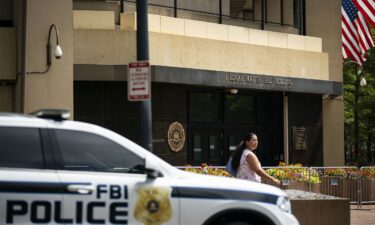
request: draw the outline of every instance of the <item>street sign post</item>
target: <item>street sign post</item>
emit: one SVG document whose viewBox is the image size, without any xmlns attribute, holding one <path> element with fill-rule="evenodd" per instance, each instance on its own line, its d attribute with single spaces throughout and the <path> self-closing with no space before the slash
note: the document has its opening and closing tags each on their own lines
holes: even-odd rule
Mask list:
<svg viewBox="0 0 375 225">
<path fill-rule="evenodd" d="M 128 100 L 131 101 L 142 101 L 149 100 L 151 97 L 151 84 L 150 65 L 148 61 L 138 61 L 140 62 L 135 62 L 129 63 L 128 68 Z"/>
</svg>

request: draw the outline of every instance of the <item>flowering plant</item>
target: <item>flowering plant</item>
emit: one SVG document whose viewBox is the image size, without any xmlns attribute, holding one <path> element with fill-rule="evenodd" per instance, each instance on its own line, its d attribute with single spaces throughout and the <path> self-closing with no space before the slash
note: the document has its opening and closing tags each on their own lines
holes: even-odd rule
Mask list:
<svg viewBox="0 0 375 225">
<path fill-rule="evenodd" d="M 347 177 L 347 171 L 344 169 L 339 168 L 337 169 L 329 168 L 331 169 L 325 169 L 323 173 L 323 175 L 328 176 L 344 177 L 343 178 Z"/>
<path fill-rule="evenodd" d="M 266 171 L 269 175 L 274 177 L 280 180 L 285 180 L 302 182 L 315 183 L 321 183 L 321 181 L 319 177 L 319 173 L 315 170 L 310 170 L 301 166 L 303 165 L 299 163 L 295 164 L 290 164 L 288 167 L 284 162 L 280 162 L 278 168 L 274 168 L 268 169 Z"/>
<path fill-rule="evenodd" d="M 228 177 L 233 177 L 223 168 L 217 168 L 210 166 L 209 166 L 205 163 L 201 163 L 200 167 L 192 167 L 191 165 L 187 164 L 184 170 L 190 172 L 202 174 L 206 174 L 210 175 Z"/>
<path fill-rule="evenodd" d="M 375 167 L 364 167 L 360 169 L 354 168 L 347 169 L 347 177 L 350 178 L 356 179 L 361 178 L 371 178 L 369 179 L 375 178 Z"/>
<path fill-rule="evenodd" d="M 375 178 L 375 166 L 373 167 L 367 167 L 361 168 L 361 174 L 363 177 L 370 178 Z"/>
</svg>

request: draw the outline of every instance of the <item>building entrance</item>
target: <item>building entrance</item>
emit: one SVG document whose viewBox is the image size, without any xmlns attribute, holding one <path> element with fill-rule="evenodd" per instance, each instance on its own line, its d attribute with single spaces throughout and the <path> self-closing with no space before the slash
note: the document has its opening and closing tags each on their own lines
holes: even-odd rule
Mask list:
<svg viewBox="0 0 375 225">
<path fill-rule="evenodd" d="M 188 86 L 159 83 L 153 83 L 153 153 L 174 165 L 181 166 L 188 164 L 197 165 L 204 163 L 215 165 L 225 165 L 229 156 L 246 133 L 251 132 L 258 134 L 259 144 L 257 155 L 263 166 L 274 166 L 282 159 L 283 149 L 282 94 L 274 92 L 260 92 L 240 90 L 237 94 L 231 94 L 221 89 L 204 88 L 197 90 Z M 126 100 L 126 83 L 122 82 L 100 81 L 76 81 L 74 92 L 74 110 L 76 120 L 98 124 L 114 131 L 136 142 L 139 140 L 138 112 L 135 104 Z M 186 130 L 186 141 L 184 147 L 177 153 L 171 150 L 168 145 L 167 133 L 169 125 L 176 121 L 180 122 Z"/>
<path fill-rule="evenodd" d="M 216 129 L 198 128 L 198 127 L 190 130 L 189 135 L 189 162 L 193 165 L 199 165 L 202 163 L 206 163 L 210 165 L 220 166 L 225 165 L 228 159 L 233 153 L 242 140 L 244 135 L 249 132 L 247 129 L 232 129 L 224 128 Z"/>
<path fill-rule="evenodd" d="M 190 132 L 189 141 L 189 145 L 191 149 L 189 156 L 190 160 L 193 165 L 198 165 L 203 162 L 208 164 L 217 165 L 223 165 L 223 160 L 224 148 L 223 143 L 222 134 L 221 130 L 215 129 L 194 129 Z"/>
<path fill-rule="evenodd" d="M 210 165 L 221 166 L 225 165 L 230 155 L 232 155 L 238 144 L 242 141 L 243 137 L 246 133 L 253 132 L 257 134 L 260 141 L 258 155 L 259 160 L 265 165 L 275 165 L 280 158 L 282 147 L 282 120 L 277 118 L 282 116 L 282 105 L 280 99 L 269 93 L 243 93 L 235 95 L 220 91 L 189 91 L 188 124 L 188 163 L 194 165 L 199 165 L 202 163 L 206 163 Z"/>
</svg>

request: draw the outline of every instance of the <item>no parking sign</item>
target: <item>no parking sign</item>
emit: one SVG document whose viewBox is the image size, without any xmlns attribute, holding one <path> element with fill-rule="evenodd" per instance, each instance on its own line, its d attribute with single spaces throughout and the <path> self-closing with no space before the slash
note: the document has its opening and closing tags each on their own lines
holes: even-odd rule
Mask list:
<svg viewBox="0 0 375 225">
<path fill-rule="evenodd" d="M 128 68 L 128 100 L 131 101 L 140 101 L 149 100 L 151 97 L 151 82 L 150 65 L 148 61 L 142 61 L 138 62 L 135 62 L 129 63 Z"/>
</svg>

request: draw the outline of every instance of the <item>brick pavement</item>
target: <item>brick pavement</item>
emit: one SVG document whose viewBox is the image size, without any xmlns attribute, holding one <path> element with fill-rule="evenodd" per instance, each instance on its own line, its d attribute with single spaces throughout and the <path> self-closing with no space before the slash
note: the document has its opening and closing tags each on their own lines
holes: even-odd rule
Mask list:
<svg viewBox="0 0 375 225">
<path fill-rule="evenodd" d="M 350 225 L 375 225 L 375 204 L 371 204 L 373 205 L 363 205 L 362 204 L 361 209 L 356 209 L 358 208 L 357 205 L 351 205 L 351 211 L 350 209 L 351 217 L 351 221 Z"/>
</svg>

